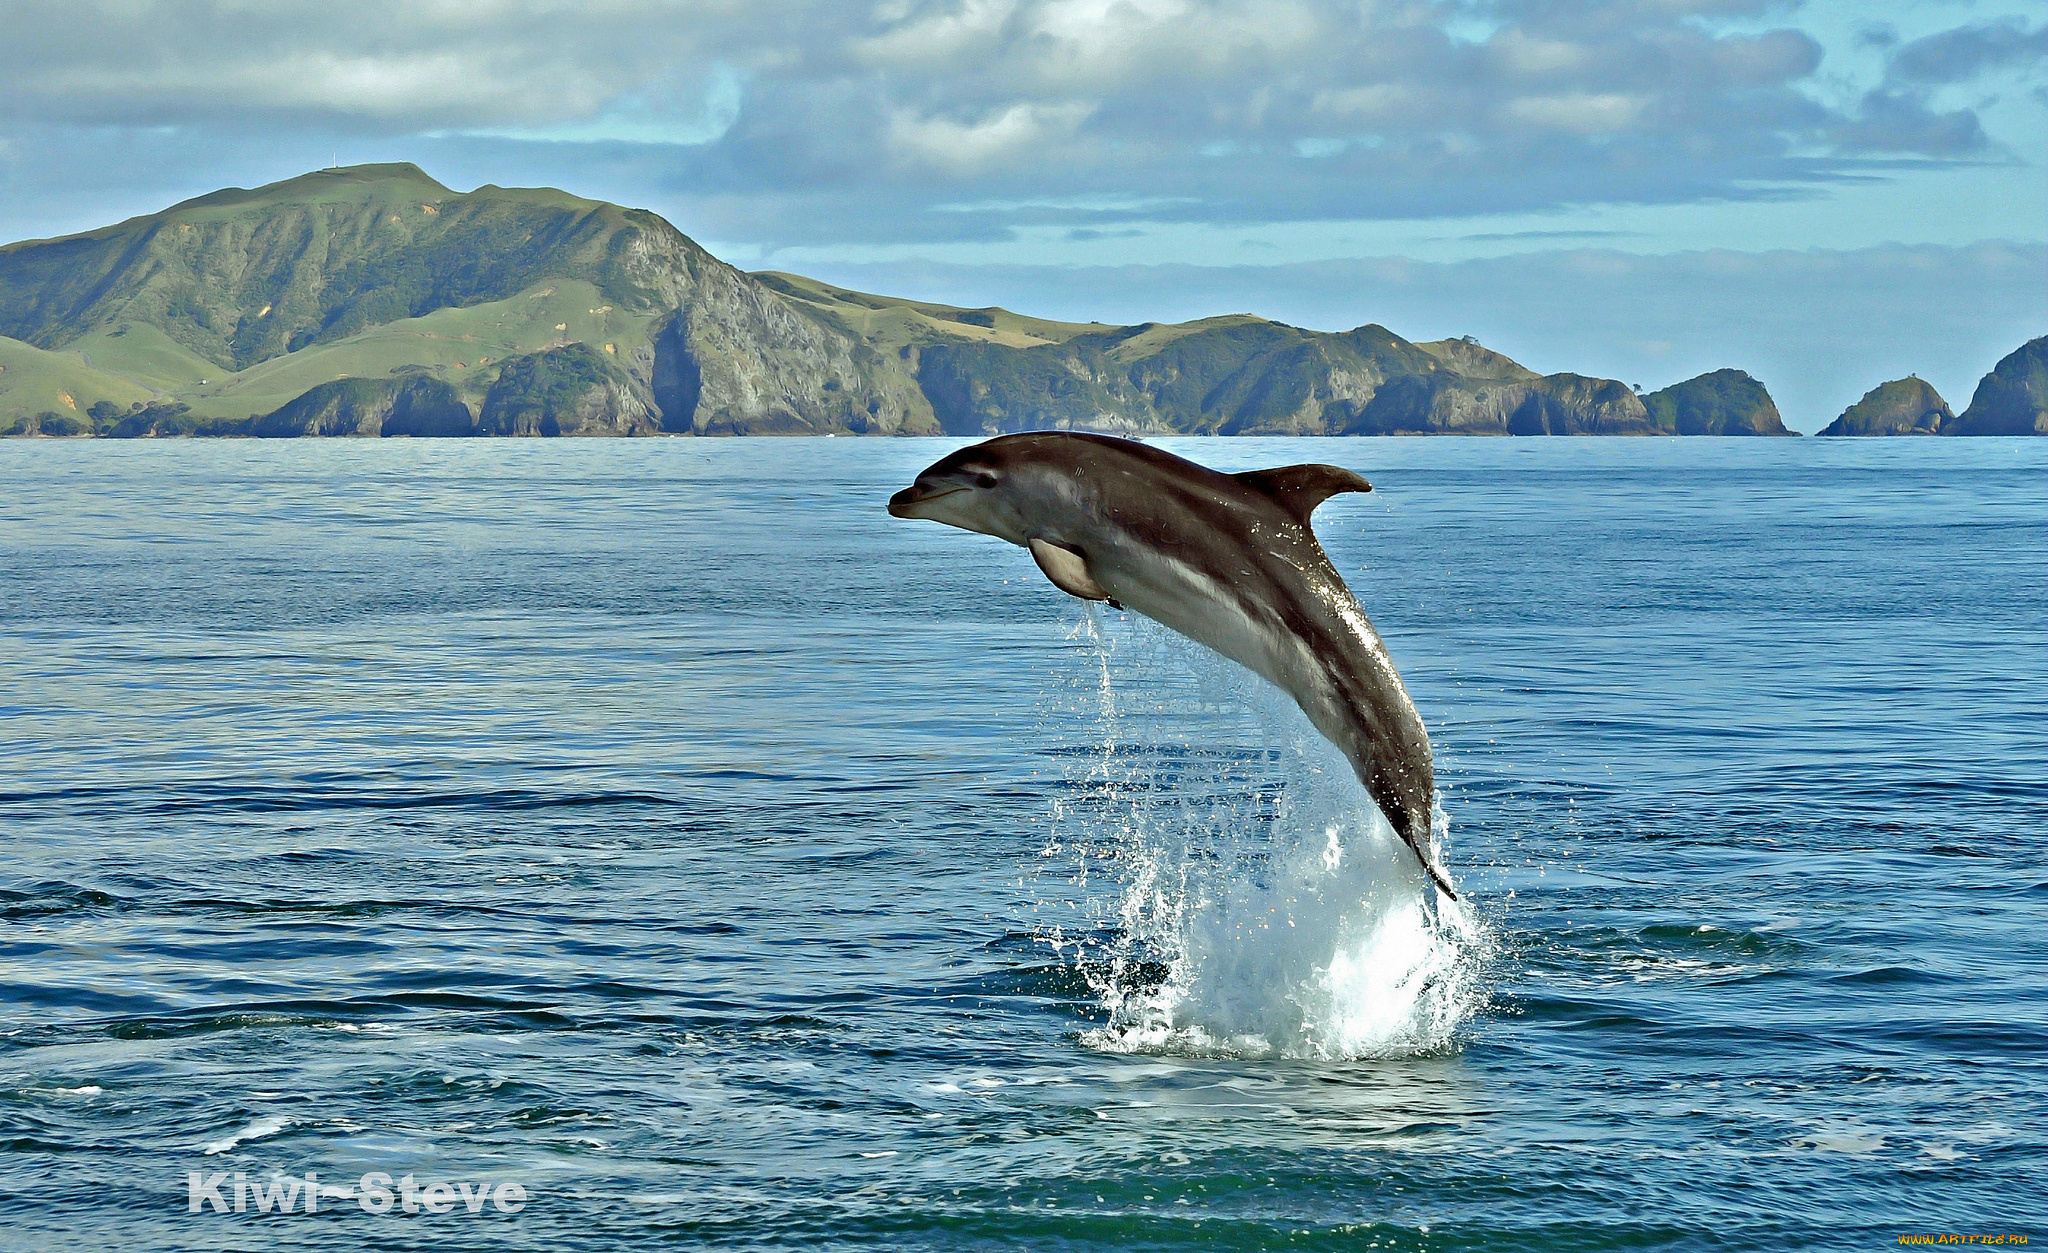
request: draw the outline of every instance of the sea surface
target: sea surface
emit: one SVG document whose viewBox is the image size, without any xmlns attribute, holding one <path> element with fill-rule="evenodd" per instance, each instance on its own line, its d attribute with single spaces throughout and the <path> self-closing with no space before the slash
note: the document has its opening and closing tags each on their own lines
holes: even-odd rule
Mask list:
<svg viewBox="0 0 2048 1253">
<path fill-rule="evenodd" d="M 2048 1233 L 2048 440 L 1574 440 L 1165 440 L 1165 447 L 1227 469 L 1323 460 L 1361 470 L 1378 490 L 1324 505 L 1316 529 L 1381 630 L 1437 745 L 1445 858 L 1464 903 L 1436 900 L 1342 764 L 1282 697 L 1158 627 L 1054 592 L 1021 549 L 882 511 L 947 441 L 4 441 L 0 452 L 0 1243 L 6 1249 L 1789 1249 L 1896 1247 L 1902 1235 Z M 413 1178 L 419 1213 L 367 1211 L 363 1175 Z"/>
</svg>

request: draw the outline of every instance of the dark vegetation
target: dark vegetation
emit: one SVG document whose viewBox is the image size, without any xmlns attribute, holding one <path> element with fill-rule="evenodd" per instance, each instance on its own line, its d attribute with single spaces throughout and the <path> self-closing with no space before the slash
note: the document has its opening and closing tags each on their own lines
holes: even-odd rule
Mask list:
<svg viewBox="0 0 2048 1253">
<path fill-rule="evenodd" d="M 479 434 L 558 436 L 623 425 L 625 429 L 603 433 L 635 434 L 654 429 L 645 407 L 630 397 L 630 380 L 603 354 L 584 343 L 574 343 L 507 360 L 483 402 L 479 426 Z"/>
<path fill-rule="evenodd" d="M 1664 431 L 1680 435 L 1706 435 L 1765 436 L 1790 434 L 1763 384 L 1739 369 L 1722 369 L 1687 380 L 1643 397 L 1643 402 L 1652 420 Z"/>
</svg>

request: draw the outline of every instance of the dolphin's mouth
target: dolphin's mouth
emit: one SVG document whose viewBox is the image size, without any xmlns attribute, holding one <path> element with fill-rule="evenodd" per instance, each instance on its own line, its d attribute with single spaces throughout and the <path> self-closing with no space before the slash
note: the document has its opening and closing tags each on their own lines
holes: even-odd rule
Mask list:
<svg viewBox="0 0 2048 1253">
<path fill-rule="evenodd" d="M 902 518 L 911 517 L 910 509 L 937 499 L 967 491 L 967 487 L 955 486 L 933 491 L 922 491 L 914 485 L 893 495 L 888 504 L 888 511 L 891 516 Z"/>
</svg>

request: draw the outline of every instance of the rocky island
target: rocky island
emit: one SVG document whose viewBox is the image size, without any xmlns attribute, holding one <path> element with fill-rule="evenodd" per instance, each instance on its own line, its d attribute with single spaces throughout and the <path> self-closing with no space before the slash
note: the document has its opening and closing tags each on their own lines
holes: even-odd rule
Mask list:
<svg viewBox="0 0 2048 1253">
<path fill-rule="evenodd" d="M 1966 435 L 2048 435 L 2048 335 L 2029 341 L 2003 359 L 1978 384 L 1969 407 L 1942 433 Z"/>
<path fill-rule="evenodd" d="M 1938 435 L 1956 417 L 1933 387 L 1916 376 L 1884 383 L 1867 393 L 1818 434 L 1825 436 L 1910 435 Z"/>
<path fill-rule="evenodd" d="M 1979 382 L 1969 406 L 1961 415 L 1954 414 L 1932 386 L 1915 376 L 1889 382 L 1873 389 L 1819 433 L 1825 436 L 1945 435 L 1954 436 L 2048 436 L 2048 335 L 2032 340 L 2005 357 Z"/>
<path fill-rule="evenodd" d="M 1763 384 L 1741 370 L 1723 369 L 1682 382 L 1645 397 L 1645 406 L 1663 430 L 1680 435 L 1780 436 L 1791 435 Z"/>
</svg>

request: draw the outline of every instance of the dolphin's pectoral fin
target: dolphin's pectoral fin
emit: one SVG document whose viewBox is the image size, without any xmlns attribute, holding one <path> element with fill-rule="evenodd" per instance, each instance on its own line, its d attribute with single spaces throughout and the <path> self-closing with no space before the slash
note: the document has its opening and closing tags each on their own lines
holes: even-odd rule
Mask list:
<svg viewBox="0 0 2048 1253">
<path fill-rule="evenodd" d="M 1349 492 L 1371 492 L 1370 484 L 1354 472 L 1326 464 L 1302 464 L 1262 470 L 1242 472 L 1232 476 L 1248 487 L 1270 496 L 1301 523 L 1306 526 L 1314 509 L 1334 494 Z"/>
<path fill-rule="evenodd" d="M 1028 547 L 1039 567 L 1056 587 L 1078 598 L 1095 601 L 1110 601 L 1109 595 L 1093 578 L 1083 557 L 1072 549 L 1041 538 L 1028 540 Z"/>
</svg>

